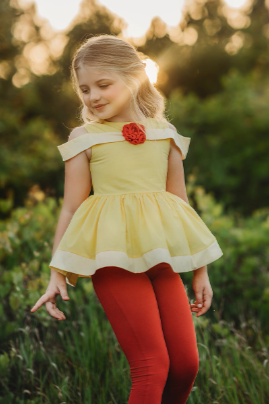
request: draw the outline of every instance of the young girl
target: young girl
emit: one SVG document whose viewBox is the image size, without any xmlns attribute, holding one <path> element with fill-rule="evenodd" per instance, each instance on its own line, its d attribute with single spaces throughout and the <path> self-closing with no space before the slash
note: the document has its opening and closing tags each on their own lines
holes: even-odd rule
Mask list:
<svg viewBox="0 0 269 404">
<path fill-rule="evenodd" d="M 164 99 L 147 77 L 144 64 L 133 46 L 113 35 L 102 35 L 89 38 L 76 52 L 72 64 L 72 76 L 74 87 L 83 104 L 81 114 L 84 125 L 73 129 L 67 142 L 58 146 L 65 165 L 65 183 L 63 203 L 56 231 L 51 262 L 51 278 L 46 292 L 31 309 L 32 313 L 45 304 L 49 315 L 61 321 L 66 317 L 56 306 L 56 298 L 59 293 L 64 301 L 68 299 L 66 283 L 75 287 L 78 277 L 91 277 L 94 289 L 130 366 L 132 385 L 128 404 L 181 404 L 186 403 L 198 371 L 199 361 L 196 336 L 191 312 L 197 312 L 196 316 L 204 314 L 210 307 L 213 294 L 207 271 L 207 265 L 221 257 L 222 252 L 215 237 L 189 203 L 186 193 L 182 160 L 186 158 L 191 139 L 180 135 L 164 116 Z M 193 270 L 193 286 L 197 301 L 189 306 L 188 298 L 179 273 Z M 94 195 L 89 196 L 93 184 Z"/>
</svg>

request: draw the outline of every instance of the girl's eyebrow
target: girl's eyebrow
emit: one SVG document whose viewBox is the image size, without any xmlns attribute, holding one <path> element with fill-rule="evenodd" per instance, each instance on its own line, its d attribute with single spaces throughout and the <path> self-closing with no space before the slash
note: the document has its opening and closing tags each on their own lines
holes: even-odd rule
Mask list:
<svg viewBox="0 0 269 404">
<path fill-rule="evenodd" d="M 101 81 L 106 80 L 112 80 L 108 78 L 103 78 L 96 81 L 96 83 L 98 83 Z M 85 84 L 83 84 L 79 86 L 80 88 L 84 86 L 88 86 Z"/>
</svg>

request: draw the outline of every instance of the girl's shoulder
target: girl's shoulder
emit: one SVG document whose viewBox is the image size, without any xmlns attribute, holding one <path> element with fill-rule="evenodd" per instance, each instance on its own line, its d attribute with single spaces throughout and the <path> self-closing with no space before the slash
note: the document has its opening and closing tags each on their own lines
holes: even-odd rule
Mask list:
<svg viewBox="0 0 269 404">
<path fill-rule="evenodd" d="M 81 126 L 73 128 L 70 133 L 66 142 L 62 144 L 57 146 L 58 149 L 62 157 L 63 161 L 65 161 L 75 156 L 80 153 L 89 149 L 93 146 L 97 144 L 110 142 L 119 140 L 119 133 L 117 128 L 112 128 L 108 125 L 95 122 L 89 122 L 91 123 L 86 123 Z"/>
</svg>

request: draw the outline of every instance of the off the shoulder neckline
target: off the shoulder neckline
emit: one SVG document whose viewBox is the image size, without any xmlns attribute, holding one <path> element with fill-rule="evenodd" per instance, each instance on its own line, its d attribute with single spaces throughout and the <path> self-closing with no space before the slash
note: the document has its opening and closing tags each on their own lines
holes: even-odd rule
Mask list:
<svg viewBox="0 0 269 404">
<path fill-rule="evenodd" d="M 111 125 L 105 125 L 98 123 L 88 124 L 84 125 L 87 132 L 76 137 L 62 144 L 57 146 L 62 156 L 64 161 L 89 148 L 98 144 L 121 142 L 126 140 L 122 134 L 122 122 L 110 122 Z M 147 123 L 146 127 L 147 133 L 147 140 L 162 140 L 170 138 L 173 139 L 176 145 L 181 152 L 183 161 L 185 159 L 187 154 L 189 145 L 191 138 L 185 137 L 173 129 L 169 127 L 168 122 L 163 121 L 152 118 L 147 118 Z"/>
</svg>

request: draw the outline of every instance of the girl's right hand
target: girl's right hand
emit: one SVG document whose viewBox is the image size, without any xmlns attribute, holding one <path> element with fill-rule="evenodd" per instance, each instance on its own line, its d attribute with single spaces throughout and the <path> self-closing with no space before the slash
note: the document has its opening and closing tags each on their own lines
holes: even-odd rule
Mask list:
<svg viewBox="0 0 269 404">
<path fill-rule="evenodd" d="M 67 292 L 67 288 L 66 283 L 65 276 L 57 272 L 52 275 L 48 286 L 45 294 L 41 296 L 41 297 L 36 303 L 31 310 L 31 312 L 35 312 L 38 309 L 45 303 L 46 305 L 46 309 L 51 316 L 61 321 L 66 319 L 66 318 L 63 312 L 59 310 L 56 306 L 56 299 L 58 294 L 60 294 L 63 300 L 68 300 L 70 299 Z"/>
</svg>

